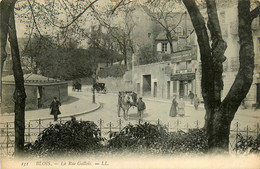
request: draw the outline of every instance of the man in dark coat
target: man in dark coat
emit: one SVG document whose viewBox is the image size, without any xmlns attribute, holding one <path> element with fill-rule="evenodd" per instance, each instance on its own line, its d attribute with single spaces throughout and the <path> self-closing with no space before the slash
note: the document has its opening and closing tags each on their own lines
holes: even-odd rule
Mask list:
<svg viewBox="0 0 260 169">
<path fill-rule="evenodd" d="M 61 107 L 61 104 L 57 99 L 55 96 L 54 99 L 51 104 L 50 106 L 51 112 L 51 113 L 49 114 L 54 115 L 54 121 L 57 121 L 59 113 L 60 115 L 61 113 L 59 109 L 60 105 Z"/>
<path fill-rule="evenodd" d="M 146 105 L 145 104 L 142 100 L 142 97 L 139 97 L 137 104 L 138 116 L 140 121 L 143 121 L 143 115 L 145 108 L 146 110 Z"/>
</svg>

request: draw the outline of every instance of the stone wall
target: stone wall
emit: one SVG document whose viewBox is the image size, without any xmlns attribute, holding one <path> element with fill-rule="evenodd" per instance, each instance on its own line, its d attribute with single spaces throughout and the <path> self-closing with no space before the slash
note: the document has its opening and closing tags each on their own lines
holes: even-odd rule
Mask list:
<svg viewBox="0 0 260 169">
<path fill-rule="evenodd" d="M 107 87 L 107 92 L 117 93 L 119 91 L 127 91 L 125 90 L 129 91 L 133 90 L 132 83 L 129 81 L 124 81 L 126 80 L 122 77 L 108 77 L 106 78 L 99 78 L 98 82 L 103 83 L 105 83 L 106 89 Z"/>
<path fill-rule="evenodd" d="M 51 105 L 50 104 L 53 99 L 53 97 L 57 97 L 61 102 L 67 99 L 68 93 L 68 84 L 66 83 L 54 83 L 56 84 L 40 85 L 39 86 L 42 86 L 42 93 L 41 100 L 40 105 L 41 103 L 41 108 L 47 108 Z M 10 113 L 14 112 L 14 110 L 13 93 L 15 88 L 14 84 L 3 84 L 2 88 L 3 88 L 2 92 L 2 96 L 1 113 Z M 25 91 L 27 96 L 26 101 L 26 105 L 25 110 L 29 110 L 38 109 L 38 96 L 37 91 L 38 89 L 38 85 L 25 85 Z"/>
</svg>

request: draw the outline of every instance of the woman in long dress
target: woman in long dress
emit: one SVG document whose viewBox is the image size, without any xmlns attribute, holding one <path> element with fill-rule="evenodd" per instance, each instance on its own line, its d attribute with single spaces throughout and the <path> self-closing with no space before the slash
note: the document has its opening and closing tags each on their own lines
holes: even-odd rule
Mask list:
<svg viewBox="0 0 260 169">
<path fill-rule="evenodd" d="M 178 113 L 182 118 L 185 114 L 185 101 L 184 103 L 183 98 L 181 98 L 179 103 L 178 106 Z"/>
<path fill-rule="evenodd" d="M 199 103 L 200 103 L 199 99 L 195 93 L 194 100 L 194 104 L 195 110 L 198 110 Z"/>
<path fill-rule="evenodd" d="M 175 117 L 177 114 L 177 108 L 178 104 L 174 95 L 172 102 L 171 109 L 170 110 L 170 114 L 168 114 L 172 117 Z"/>
</svg>

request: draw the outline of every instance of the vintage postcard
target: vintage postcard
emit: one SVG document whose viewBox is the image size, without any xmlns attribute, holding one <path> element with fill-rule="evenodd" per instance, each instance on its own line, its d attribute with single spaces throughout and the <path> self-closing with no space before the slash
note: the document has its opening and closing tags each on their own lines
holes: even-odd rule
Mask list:
<svg viewBox="0 0 260 169">
<path fill-rule="evenodd" d="M 260 13 L 260 2 L 248 0 L 121 0 L 0 0 L 1 8 L 1 153 L 1 169 L 32 169 L 80 168 L 161 169 L 175 168 L 180 169 L 260 169 Z"/>
</svg>

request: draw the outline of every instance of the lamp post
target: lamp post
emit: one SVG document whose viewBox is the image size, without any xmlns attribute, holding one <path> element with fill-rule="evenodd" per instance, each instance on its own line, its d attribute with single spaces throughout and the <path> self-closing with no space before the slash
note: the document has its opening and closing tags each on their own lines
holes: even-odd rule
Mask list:
<svg viewBox="0 0 260 169">
<path fill-rule="evenodd" d="M 95 103 L 95 89 L 96 79 L 96 75 L 94 71 L 92 75 L 93 83 L 93 89 L 92 102 Z"/>
</svg>

